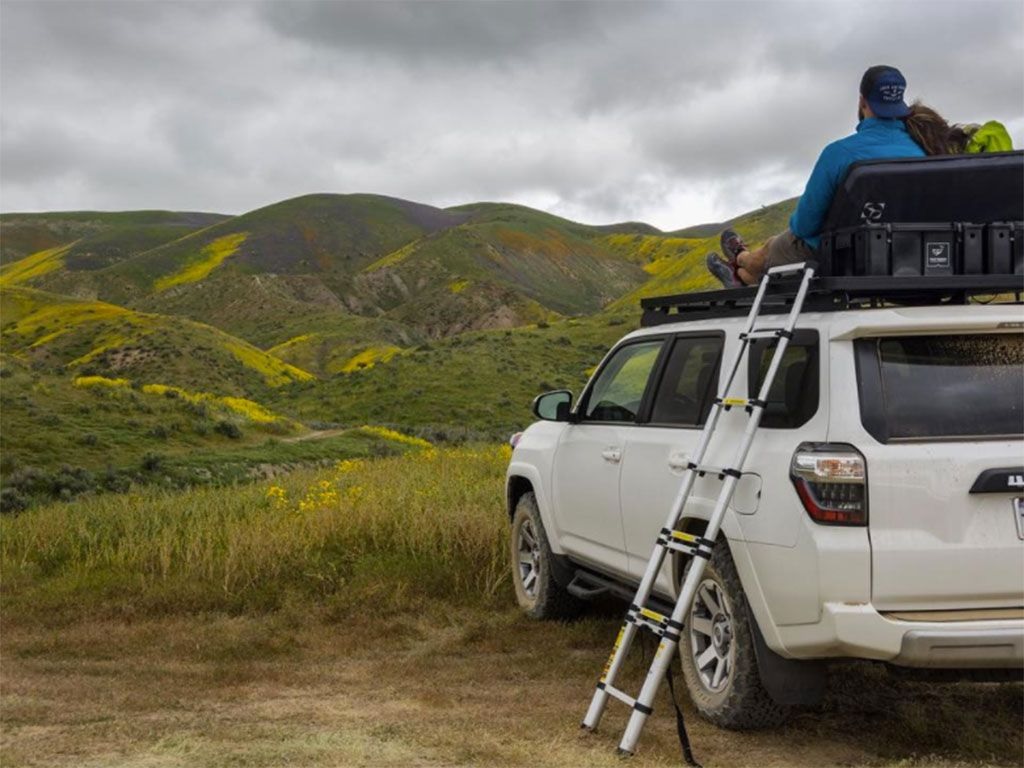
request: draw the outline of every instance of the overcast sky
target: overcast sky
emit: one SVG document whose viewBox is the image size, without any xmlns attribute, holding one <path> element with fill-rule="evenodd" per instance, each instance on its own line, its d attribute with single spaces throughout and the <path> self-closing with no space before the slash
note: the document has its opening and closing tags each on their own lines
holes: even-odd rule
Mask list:
<svg viewBox="0 0 1024 768">
<path fill-rule="evenodd" d="M 954 121 L 1003 120 L 1018 147 L 1024 145 L 1024 2 L 937 1 L 893 2 L 455 2 L 14 2 L 0 1 L 0 211 L 166 208 L 236 213 L 310 192 L 376 192 L 442 206 L 482 200 L 517 201 L 592 224 L 641 219 L 665 229 L 725 218 L 799 193 L 822 145 L 854 130 L 858 81 L 866 66 L 884 62 L 901 68 L 909 81 L 908 98 L 921 98 Z"/>
</svg>

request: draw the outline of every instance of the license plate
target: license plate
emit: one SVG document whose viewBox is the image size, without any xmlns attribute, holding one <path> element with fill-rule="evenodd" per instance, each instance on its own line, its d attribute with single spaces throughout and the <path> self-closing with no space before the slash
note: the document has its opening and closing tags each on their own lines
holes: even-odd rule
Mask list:
<svg viewBox="0 0 1024 768">
<path fill-rule="evenodd" d="M 1017 497 L 1012 500 L 1013 512 L 1016 525 L 1017 533 L 1019 539 L 1024 541 L 1024 497 Z"/>
</svg>

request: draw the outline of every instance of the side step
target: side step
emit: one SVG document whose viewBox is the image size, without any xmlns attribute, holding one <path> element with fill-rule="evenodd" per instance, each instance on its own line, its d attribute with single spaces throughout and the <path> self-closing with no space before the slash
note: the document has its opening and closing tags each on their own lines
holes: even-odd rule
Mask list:
<svg viewBox="0 0 1024 768">
<path fill-rule="evenodd" d="M 582 600 L 591 600 L 604 595 L 610 595 L 631 603 L 635 595 L 635 589 L 625 585 L 611 578 L 583 569 L 577 569 L 571 582 L 566 588 L 570 594 Z M 652 595 L 647 602 L 654 609 L 667 615 L 671 613 L 673 606 L 671 602 Z"/>
</svg>

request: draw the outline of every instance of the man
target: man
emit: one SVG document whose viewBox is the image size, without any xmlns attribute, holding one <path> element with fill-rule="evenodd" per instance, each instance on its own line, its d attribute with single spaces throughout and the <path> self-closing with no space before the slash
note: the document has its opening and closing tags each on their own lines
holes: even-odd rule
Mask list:
<svg viewBox="0 0 1024 768">
<path fill-rule="evenodd" d="M 925 156 L 924 150 L 908 135 L 904 120 L 911 112 L 904 99 L 906 81 L 899 69 L 879 64 L 868 69 L 861 79 L 856 133 L 827 145 L 819 157 L 786 231 L 771 238 L 759 249 L 751 251 L 736 232 L 729 229 L 722 233 L 721 244 L 724 259 L 713 253 L 707 256 L 707 268 L 728 288 L 756 284 L 768 267 L 815 259 L 824 222 L 836 190 L 852 164 L 860 160 Z"/>
</svg>

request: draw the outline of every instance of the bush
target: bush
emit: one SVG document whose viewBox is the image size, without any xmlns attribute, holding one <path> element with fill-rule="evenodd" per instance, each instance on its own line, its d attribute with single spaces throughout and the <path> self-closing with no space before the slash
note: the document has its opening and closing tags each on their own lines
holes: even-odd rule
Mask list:
<svg viewBox="0 0 1024 768">
<path fill-rule="evenodd" d="M 147 452 L 143 457 L 141 464 L 142 465 L 142 469 L 148 472 L 155 472 L 159 470 L 163 463 L 163 457 L 159 454 L 151 452 Z"/>
<path fill-rule="evenodd" d="M 84 433 L 79 439 L 80 444 L 91 447 L 98 445 L 98 437 L 93 433 Z"/>
<path fill-rule="evenodd" d="M 169 430 L 163 425 L 158 425 L 150 429 L 147 434 L 151 437 L 161 440 L 166 440 L 169 436 Z"/>
<path fill-rule="evenodd" d="M 0 513 L 7 514 L 12 514 L 22 511 L 28 507 L 29 500 L 19 489 L 8 487 L 0 489 Z"/>
<path fill-rule="evenodd" d="M 213 429 L 218 433 L 230 439 L 240 439 L 243 435 L 242 431 L 236 423 L 226 420 L 219 420 Z"/>
</svg>

